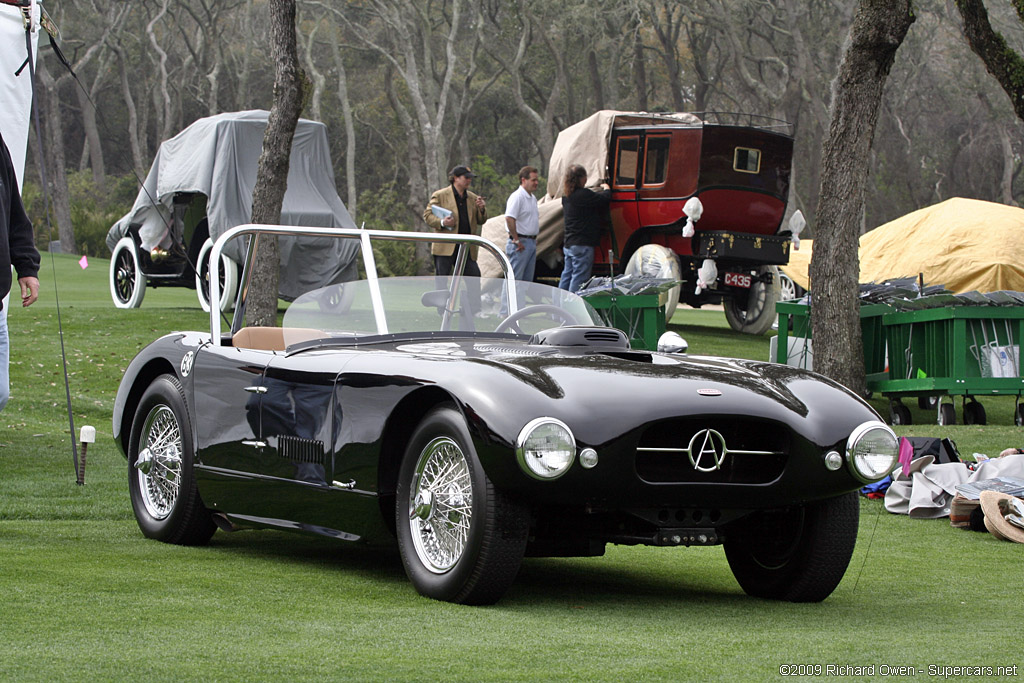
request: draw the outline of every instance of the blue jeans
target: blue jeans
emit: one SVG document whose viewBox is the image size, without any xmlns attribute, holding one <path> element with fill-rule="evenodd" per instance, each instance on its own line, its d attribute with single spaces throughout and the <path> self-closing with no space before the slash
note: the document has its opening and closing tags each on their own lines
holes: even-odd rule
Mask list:
<svg viewBox="0 0 1024 683">
<path fill-rule="evenodd" d="M 595 247 L 591 246 L 578 245 L 563 247 L 564 262 L 559 287 L 574 293 L 578 292 L 582 285 L 590 278 L 595 256 Z"/>
<path fill-rule="evenodd" d="M 521 251 L 517 249 L 515 244 L 510 240 L 506 240 L 505 252 L 512 266 L 513 275 L 516 282 L 532 283 L 535 275 L 536 249 L 536 238 L 528 239 L 520 238 L 520 244 L 524 247 Z M 501 315 L 508 315 L 508 305 L 507 294 L 503 286 L 501 301 Z M 524 304 L 522 299 L 525 293 L 521 286 L 517 286 L 517 300 L 520 307 Z"/>
<path fill-rule="evenodd" d="M 511 263 L 516 281 L 529 282 L 534 280 L 536 256 L 536 239 L 521 238 L 520 243 L 523 247 L 521 251 L 517 249 L 515 244 L 510 239 L 506 241 L 505 251 Z"/>
<path fill-rule="evenodd" d="M 7 324 L 7 309 L 5 306 L 0 312 L 0 411 L 3 410 L 9 398 L 9 336 Z"/>
</svg>

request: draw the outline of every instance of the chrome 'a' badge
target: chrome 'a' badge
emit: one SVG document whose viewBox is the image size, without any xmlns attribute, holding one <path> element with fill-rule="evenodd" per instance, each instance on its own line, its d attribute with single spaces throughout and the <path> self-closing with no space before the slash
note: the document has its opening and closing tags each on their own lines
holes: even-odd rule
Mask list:
<svg viewBox="0 0 1024 683">
<path fill-rule="evenodd" d="M 181 360 L 180 369 L 182 377 L 187 377 L 190 373 L 192 369 L 194 358 L 194 351 L 188 351 Z"/>
<path fill-rule="evenodd" d="M 697 390 L 698 395 L 705 396 L 720 396 L 723 394 L 720 390 L 709 388 L 702 388 Z"/>
<path fill-rule="evenodd" d="M 705 429 L 694 434 L 689 444 L 689 459 L 695 470 L 702 472 L 711 472 L 721 469 L 722 464 L 728 452 L 724 437 L 718 432 L 712 429 Z"/>
</svg>

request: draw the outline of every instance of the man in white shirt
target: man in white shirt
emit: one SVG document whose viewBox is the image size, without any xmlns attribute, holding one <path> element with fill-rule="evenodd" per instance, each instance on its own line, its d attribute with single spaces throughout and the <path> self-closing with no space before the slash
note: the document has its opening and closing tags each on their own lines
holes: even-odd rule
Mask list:
<svg viewBox="0 0 1024 683">
<path fill-rule="evenodd" d="M 537 242 L 539 230 L 539 216 L 537 200 L 533 193 L 537 190 L 539 183 L 539 171 L 531 166 L 524 166 L 519 173 L 520 187 L 508 197 L 505 211 L 506 223 L 509 235 L 505 250 L 513 269 L 514 276 L 517 281 L 532 282 L 534 278 Z"/>
</svg>

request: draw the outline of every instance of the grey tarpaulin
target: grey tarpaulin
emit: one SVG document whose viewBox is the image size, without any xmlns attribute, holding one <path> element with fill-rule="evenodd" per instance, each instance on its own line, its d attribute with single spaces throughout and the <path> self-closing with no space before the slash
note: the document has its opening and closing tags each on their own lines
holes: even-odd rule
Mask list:
<svg viewBox="0 0 1024 683">
<path fill-rule="evenodd" d="M 144 183 L 130 212 L 114 224 L 108 233 L 106 242 L 111 251 L 132 224 L 139 224 L 143 249 L 149 250 L 166 239 L 173 197 L 177 193 L 201 193 L 207 197 L 207 213 L 210 235 L 215 239 L 232 227 L 250 222 L 252 198 L 268 115 L 267 111 L 253 110 L 221 114 L 197 120 L 175 136 L 162 143 Z M 293 139 L 287 189 L 282 208 L 281 223 L 286 225 L 356 228 L 355 223 L 337 193 L 325 126 L 321 123 L 300 118 Z M 319 286 L 354 278 L 354 264 L 358 246 L 355 241 L 326 238 L 280 238 L 281 266 L 280 295 L 288 300 Z M 227 246 L 227 254 L 236 261 L 242 262 L 242 244 Z"/>
</svg>

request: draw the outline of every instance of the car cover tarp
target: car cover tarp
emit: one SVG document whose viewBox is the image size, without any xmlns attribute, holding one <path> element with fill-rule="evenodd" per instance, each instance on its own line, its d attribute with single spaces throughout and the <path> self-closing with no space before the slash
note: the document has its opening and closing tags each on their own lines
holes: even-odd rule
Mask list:
<svg viewBox="0 0 1024 683">
<path fill-rule="evenodd" d="M 874 229 L 860 238 L 860 283 L 880 282 L 899 277 L 917 277 L 922 273 L 926 285 L 943 285 L 952 292 L 960 294 L 965 292 L 1024 291 L 1024 209 L 975 199 L 952 198 L 943 202 L 912 212 Z M 810 289 L 808 274 L 813 240 L 802 240 L 800 250 L 791 253 L 789 265 L 780 268 L 805 289 Z"/>
<path fill-rule="evenodd" d="M 617 126 L 674 123 L 701 125 L 701 120 L 694 115 L 685 113 L 667 114 L 655 114 L 610 110 L 601 110 L 561 131 L 557 137 L 548 167 L 546 194 L 538 200 L 540 219 L 540 231 L 537 247 L 537 257 L 546 261 L 553 267 L 562 260 L 561 249 L 564 224 L 561 205 L 562 185 L 566 169 L 573 164 L 578 164 L 586 168 L 589 185 L 594 189 L 607 178 L 609 146 L 613 129 Z M 488 219 L 483 227 L 482 236 L 503 248 L 507 237 L 504 214 Z M 483 277 L 496 277 L 500 272 L 497 262 L 491 255 L 481 252 L 480 266 Z"/>
<path fill-rule="evenodd" d="M 201 193 L 207 197 L 207 216 L 211 238 L 215 239 L 232 227 L 250 222 L 253 193 L 268 115 L 266 110 L 225 113 L 200 119 L 161 144 L 147 177 L 130 212 L 113 225 L 105 241 L 111 251 L 133 223 L 139 224 L 142 247 L 147 251 L 164 240 L 170 220 L 175 193 Z M 356 228 L 355 223 L 337 193 L 324 123 L 300 119 L 295 130 L 281 220 L 283 225 Z M 286 237 L 279 240 L 281 259 L 279 290 L 282 298 L 290 300 L 309 290 L 339 281 L 353 279 L 355 258 L 358 248 L 355 240 L 305 237 Z M 244 260 L 240 241 L 226 247 L 226 253 L 237 262 Z"/>
</svg>

